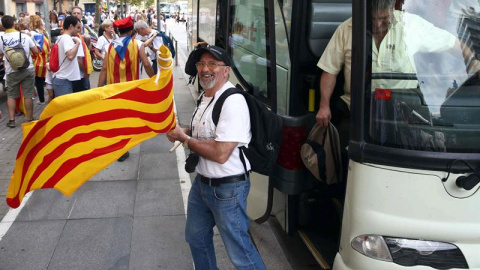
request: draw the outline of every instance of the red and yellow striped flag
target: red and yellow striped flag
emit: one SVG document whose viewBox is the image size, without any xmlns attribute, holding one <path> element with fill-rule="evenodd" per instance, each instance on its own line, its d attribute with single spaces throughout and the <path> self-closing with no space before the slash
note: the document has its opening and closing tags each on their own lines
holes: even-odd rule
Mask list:
<svg viewBox="0 0 480 270">
<path fill-rule="evenodd" d="M 47 188 L 55 188 L 68 197 L 92 176 L 114 162 L 128 150 L 145 140 L 153 137 L 160 133 L 164 133 L 175 127 L 176 123 L 173 107 L 173 85 L 171 63 L 171 59 L 161 71 L 160 80 L 155 84 L 155 77 L 135 81 L 109 85 L 87 91 L 61 96 L 52 100 L 42 113 L 38 121 L 23 124 L 23 138 L 21 146 L 18 152 L 14 169 L 7 192 L 7 203 L 10 207 L 17 208 L 25 195 L 31 190 Z M 161 49 L 163 58 L 168 58 L 170 54 L 167 47 Z"/>
<path fill-rule="evenodd" d="M 35 70 L 35 76 L 38 77 L 45 78 L 46 76 L 46 63 L 48 62 L 50 49 L 50 43 L 48 39 L 43 35 L 43 40 L 42 47 L 39 53 L 37 54 L 31 54 L 33 59 L 33 62 Z"/>
</svg>

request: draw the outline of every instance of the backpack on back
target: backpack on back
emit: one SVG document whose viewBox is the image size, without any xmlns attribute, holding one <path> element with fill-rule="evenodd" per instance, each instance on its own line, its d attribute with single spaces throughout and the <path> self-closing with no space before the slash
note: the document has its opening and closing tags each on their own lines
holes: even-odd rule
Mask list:
<svg viewBox="0 0 480 270">
<path fill-rule="evenodd" d="M 58 42 L 61 40 L 58 40 L 50 49 L 49 63 L 49 67 L 52 72 L 57 72 L 60 68 L 61 64 L 63 64 L 63 63 L 67 57 L 65 55 L 65 57 L 62 62 L 62 63 L 59 62 L 59 49 Z"/>
<path fill-rule="evenodd" d="M 29 67 L 30 63 L 29 59 L 22 45 L 21 32 L 19 32 L 19 42 L 16 46 L 10 47 L 11 46 L 6 46 L 2 36 L 1 38 L 3 43 L 6 59 L 9 62 L 10 66 L 13 70 L 21 70 L 25 69 Z"/>
<path fill-rule="evenodd" d="M 174 58 L 176 53 L 175 50 L 173 43 L 170 37 L 169 37 L 163 32 L 159 32 L 159 33 L 162 38 L 163 43 L 168 47 L 171 53 L 172 57 L 172 59 Z"/>
<path fill-rule="evenodd" d="M 247 103 L 249 109 L 252 137 L 248 147 L 243 146 L 239 147 L 240 151 L 240 158 L 246 170 L 246 165 L 242 153 L 246 156 L 250 163 L 252 171 L 268 176 L 272 174 L 277 158 L 281 141 L 282 125 L 283 122 L 281 117 L 267 108 L 264 104 L 253 96 L 242 89 L 230 88 L 225 91 L 219 98 L 213 107 L 212 116 L 213 123 L 217 126 L 224 101 L 232 94 L 239 94 L 243 95 Z"/>
</svg>

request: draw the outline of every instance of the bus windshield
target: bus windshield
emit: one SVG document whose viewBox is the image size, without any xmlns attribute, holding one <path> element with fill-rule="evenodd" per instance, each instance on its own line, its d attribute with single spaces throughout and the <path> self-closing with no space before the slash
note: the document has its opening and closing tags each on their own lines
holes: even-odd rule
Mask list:
<svg viewBox="0 0 480 270">
<path fill-rule="evenodd" d="M 372 46 L 370 61 L 366 69 L 371 71 L 371 78 L 366 89 L 372 89 L 366 95 L 366 104 L 370 104 L 369 111 L 369 138 L 372 143 L 390 147 L 424 151 L 433 151 L 457 153 L 480 153 L 480 76 L 480 5 L 478 0 L 434 0 L 422 1 L 406 0 L 392 7 L 371 7 L 369 14 L 371 22 L 368 30 Z"/>
</svg>

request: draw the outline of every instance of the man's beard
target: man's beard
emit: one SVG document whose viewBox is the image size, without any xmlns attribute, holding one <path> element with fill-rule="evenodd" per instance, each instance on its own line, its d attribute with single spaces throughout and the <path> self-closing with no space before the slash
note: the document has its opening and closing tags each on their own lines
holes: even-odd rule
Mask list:
<svg viewBox="0 0 480 270">
<path fill-rule="evenodd" d="M 214 75 L 211 76 L 213 77 L 209 79 L 205 79 L 201 76 L 200 75 L 199 82 L 203 89 L 208 90 L 214 88 L 214 87 L 216 84 L 217 77 Z M 206 82 L 203 81 L 205 80 Z"/>
</svg>

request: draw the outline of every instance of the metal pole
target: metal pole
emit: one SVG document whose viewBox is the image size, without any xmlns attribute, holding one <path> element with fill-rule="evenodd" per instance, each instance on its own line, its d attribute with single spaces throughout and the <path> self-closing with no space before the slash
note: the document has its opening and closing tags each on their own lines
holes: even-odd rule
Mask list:
<svg viewBox="0 0 480 270">
<path fill-rule="evenodd" d="M 106 19 L 109 19 L 110 15 L 110 4 L 109 0 L 107 0 L 107 14 Z"/>
<path fill-rule="evenodd" d="M 48 0 L 44 0 L 43 5 L 44 13 L 43 11 L 44 15 L 45 28 L 48 34 L 49 41 L 51 42 L 51 33 L 49 17 Z"/>
<path fill-rule="evenodd" d="M 174 39 L 175 41 L 175 52 L 177 52 L 177 57 L 175 57 L 175 66 L 178 66 L 178 43 L 176 39 Z"/>
<path fill-rule="evenodd" d="M 160 25 L 161 20 L 160 7 L 160 0 L 157 0 L 157 8 L 156 12 L 157 18 L 157 29 L 160 33 L 161 29 Z"/>
</svg>

